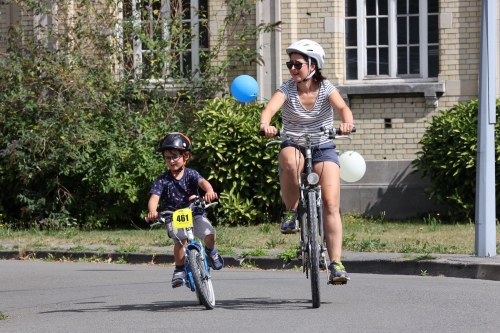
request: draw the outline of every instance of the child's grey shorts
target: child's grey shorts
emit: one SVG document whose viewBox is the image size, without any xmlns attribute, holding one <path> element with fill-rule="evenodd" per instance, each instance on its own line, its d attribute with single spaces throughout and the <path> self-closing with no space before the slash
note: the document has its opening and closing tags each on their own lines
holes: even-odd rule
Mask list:
<svg viewBox="0 0 500 333">
<path fill-rule="evenodd" d="M 193 216 L 194 221 L 193 226 L 193 234 L 202 241 L 208 235 L 215 234 L 215 230 L 208 219 L 204 216 L 200 215 Z M 169 237 L 173 239 L 175 243 L 179 243 L 180 240 L 187 239 L 187 234 L 185 229 L 174 229 L 172 222 L 166 223 L 166 227 Z"/>
</svg>

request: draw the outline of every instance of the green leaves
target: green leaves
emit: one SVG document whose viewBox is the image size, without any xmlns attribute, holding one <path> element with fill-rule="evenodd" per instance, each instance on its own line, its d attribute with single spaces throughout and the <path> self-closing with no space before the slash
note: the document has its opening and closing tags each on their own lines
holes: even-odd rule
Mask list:
<svg viewBox="0 0 500 333">
<path fill-rule="evenodd" d="M 460 220 L 466 220 L 474 217 L 477 143 L 478 100 L 473 100 L 466 104 L 457 104 L 449 110 L 441 111 L 438 116 L 434 116 L 420 142 L 422 149 L 417 155 L 417 159 L 412 164 L 423 172 L 424 176 L 430 178 L 430 184 L 427 190 L 430 197 L 436 197 L 438 202 L 447 204 L 450 208 L 449 213 Z M 496 123 L 495 128 L 496 155 L 500 154 L 500 134 L 498 130 L 500 125 Z M 496 168 L 496 180 L 500 175 L 500 163 L 497 159 Z M 496 113 L 500 117 L 500 100 L 497 100 Z M 499 193 L 497 188 L 497 208 L 500 202 Z"/>
<path fill-rule="evenodd" d="M 62 0 L 57 2 L 58 12 L 68 23 L 61 34 L 61 26 L 49 24 L 37 27 L 38 36 L 23 31 L 23 24 L 13 24 L 5 37 L 7 52 L 0 55 L 0 208 L 4 220 L 31 222 L 54 216 L 66 215 L 77 220 L 80 225 L 99 227 L 106 225 L 129 225 L 132 220 L 139 220 L 139 213 L 146 206 L 151 182 L 165 169 L 165 165 L 154 149 L 160 136 L 172 130 L 183 131 L 200 136 L 195 151 L 206 178 L 217 180 L 220 191 L 228 192 L 228 201 L 235 209 L 229 220 L 234 221 L 245 215 L 245 222 L 259 216 L 267 218 L 273 215 L 272 205 L 277 205 L 279 192 L 268 184 L 276 185 L 275 152 L 263 152 L 263 139 L 256 137 L 259 110 L 261 106 L 255 105 L 243 108 L 231 99 L 213 101 L 204 109 L 205 102 L 217 95 L 228 96 L 227 81 L 228 71 L 260 60 L 259 50 L 249 47 L 261 33 L 275 29 L 266 24 L 256 26 L 245 21 L 255 6 L 243 0 L 229 0 L 224 5 L 228 11 L 219 35 L 210 37 L 209 47 L 201 48 L 199 67 L 191 68 L 185 56 L 191 53 L 192 41 L 209 37 L 207 29 L 197 35 L 185 21 L 184 10 L 175 10 L 168 13 L 158 11 L 160 0 L 137 4 L 147 19 L 149 24 L 138 23 L 129 2 L 109 0 L 99 2 Z M 52 15 L 42 1 L 16 1 L 24 13 Z M 208 19 L 200 27 L 208 27 L 207 21 L 221 18 L 204 9 L 197 14 Z M 142 45 L 142 63 L 136 60 L 137 42 Z M 194 110 L 203 110 L 207 114 L 197 116 L 197 125 L 191 128 L 195 117 Z"/>
<path fill-rule="evenodd" d="M 220 193 L 220 200 L 221 204 L 218 209 L 218 217 L 219 223 L 243 224 L 266 222 L 276 220 L 280 212 L 280 194 L 279 189 L 277 156 L 278 148 L 265 149 L 266 139 L 258 136 L 260 115 L 265 105 L 254 103 L 244 106 L 232 98 L 217 98 L 208 102 L 205 108 L 195 113 L 196 125 L 196 132 L 192 134 L 196 168 L 204 177 L 210 180 L 216 191 Z M 280 119 L 280 115 L 276 115 L 274 119 Z M 273 125 L 280 127 L 276 121 Z"/>
</svg>

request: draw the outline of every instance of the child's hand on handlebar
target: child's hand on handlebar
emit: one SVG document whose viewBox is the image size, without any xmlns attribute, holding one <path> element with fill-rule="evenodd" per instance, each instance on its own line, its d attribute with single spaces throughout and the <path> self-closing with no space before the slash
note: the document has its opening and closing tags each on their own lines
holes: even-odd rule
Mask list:
<svg viewBox="0 0 500 333">
<path fill-rule="evenodd" d="M 217 194 L 212 190 L 209 190 L 211 191 L 205 193 L 204 198 L 205 201 L 209 203 L 213 200 L 218 198 Z"/>
<path fill-rule="evenodd" d="M 145 220 L 149 223 L 151 221 L 158 219 L 158 212 L 156 211 L 152 212 L 148 212 L 148 214 Z"/>
</svg>

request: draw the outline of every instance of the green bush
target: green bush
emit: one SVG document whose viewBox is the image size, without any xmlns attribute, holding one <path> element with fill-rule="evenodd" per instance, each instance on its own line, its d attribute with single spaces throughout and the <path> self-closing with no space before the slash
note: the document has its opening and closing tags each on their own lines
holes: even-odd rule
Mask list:
<svg viewBox="0 0 500 333">
<path fill-rule="evenodd" d="M 7 4 L 15 1 L 31 20 L 37 15 L 50 17 L 54 23 L 36 26 L 36 34 L 25 32 L 21 21 L 9 28 L 8 36 L 0 36 L 0 43 L 7 43 L 7 53 L 0 53 L 0 212 L 5 222 L 31 223 L 41 221 L 48 225 L 59 226 L 76 220 L 78 224 L 93 228 L 109 225 L 130 226 L 146 208 L 150 186 L 155 177 L 165 170 L 165 164 L 154 150 L 160 136 L 172 130 L 184 130 L 191 125 L 192 111 L 201 108 L 207 99 L 219 94 L 227 94 L 226 72 L 260 59 L 258 51 L 244 47 L 246 39 L 251 40 L 261 33 L 275 29 L 269 24 L 245 25 L 243 13 L 249 14 L 254 7 L 243 0 L 228 0 L 230 8 L 217 33 L 220 37 L 209 49 L 201 52 L 200 68 L 179 68 L 181 60 L 197 35 L 183 21 L 184 10 L 172 10 L 167 20 L 163 19 L 158 0 L 136 3 L 143 17 L 150 17 L 150 25 L 134 24 L 133 17 L 119 19 L 122 2 L 125 14 L 130 13 L 132 2 L 114 0 L 78 1 L 62 0 L 57 2 L 57 16 L 45 2 L 35 1 L 5 0 Z M 148 52 L 143 53 L 143 65 L 133 69 L 133 45 L 138 39 Z M 156 38 L 165 32 L 161 22 L 168 22 L 168 39 Z M 198 14 L 206 19 L 206 10 Z M 238 38 L 233 38 L 235 30 L 239 31 Z M 219 54 L 225 54 L 230 61 L 225 59 Z"/>
<path fill-rule="evenodd" d="M 475 202 L 476 186 L 477 129 L 478 117 L 478 100 L 473 100 L 466 104 L 457 104 L 449 110 L 441 111 L 438 116 L 433 116 L 425 133 L 420 142 L 422 148 L 413 164 L 417 169 L 423 172 L 424 177 L 430 178 L 430 186 L 426 189 L 430 197 L 435 197 L 439 203 L 448 205 L 450 215 L 461 220 L 473 219 Z M 495 126 L 495 137 L 496 155 L 499 156 L 500 150 L 500 139 L 499 122 Z M 495 172 L 497 180 L 500 175 L 500 161 L 496 158 Z M 499 196 L 499 191 L 497 187 L 496 191 L 497 213 L 500 201 Z M 500 105 L 498 99 L 496 106 L 497 119 L 500 115 Z"/>
<path fill-rule="evenodd" d="M 130 220 L 130 216 L 137 215 L 147 187 L 152 179 L 152 173 L 158 173 L 161 162 L 153 157 L 153 148 L 161 132 L 166 132 L 170 128 L 163 119 L 168 112 L 166 99 L 148 99 L 139 91 L 134 98 L 128 98 L 129 92 L 116 82 L 109 71 L 101 71 L 97 74 L 98 69 L 76 70 L 63 70 L 64 64 L 52 53 L 40 54 L 44 49 L 32 48 L 29 56 L 15 50 L 10 53 L 10 66 L 4 62 L 0 64 L 6 71 L 0 71 L 1 100 L 0 105 L 0 181 L 3 189 L 0 194 L 0 202 L 6 218 L 30 221 L 46 218 L 56 219 L 61 215 L 70 215 L 80 222 L 96 227 L 109 222 Z M 39 66 L 43 67 L 44 75 L 32 75 L 32 57 L 40 57 Z"/>
<path fill-rule="evenodd" d="M 192 133 L 195 155 L 194 163 L 201 174 L 213 184 L 215 190 L 220 194 L 220 205 L 217 210 L 219 223 L 240 224 L 249 224 L 264 223 L 277 220 L 281 206 L 279 187 L 277 153 L 279 149 L 277 145 L 266 149 L 265 144 L 269 140 L 258 136 L 260 116 L 264 106 L 255 102 L 246 106 L 239 103 L 233 98 L 217 98 L 207 103 L 203 109 L 195 113 L 197 123 L 196 132 Z M 273 125 L 281 127 L 278 123 L 280 118 L 277 114 L 273 121 Z"/>
</svg>

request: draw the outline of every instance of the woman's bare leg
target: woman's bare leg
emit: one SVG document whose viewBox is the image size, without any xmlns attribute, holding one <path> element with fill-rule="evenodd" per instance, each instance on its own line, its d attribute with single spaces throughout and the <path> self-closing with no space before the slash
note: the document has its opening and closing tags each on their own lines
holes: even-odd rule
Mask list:
<svg viewBox="0 0 500 333">
<path fill-rule="evenodd" d="M 324 230 L 328 254 L 331 262 L 341 260 L 342 244 L 342 226 L 339 207 L 340 172 L 339 166 L 333 162 L 319 162 L 314 165 L 314 169 L 317 174 L 321 176 L 319 184 L 322 186 L 323 213 L 324 221 Z"/>
<path fill-rule="evenodd" d="M 298 178 L 304 167 L 304 158 L 300 151 L 293 147 L 287 147 L 282 149 L 279 155 L 279 162 L 281 169 L 281 181 L 280 179 L 282 196 L 287 210 L 293 209 L 297 209 L 299 197 L 299 185 Z"/>
</svg>

